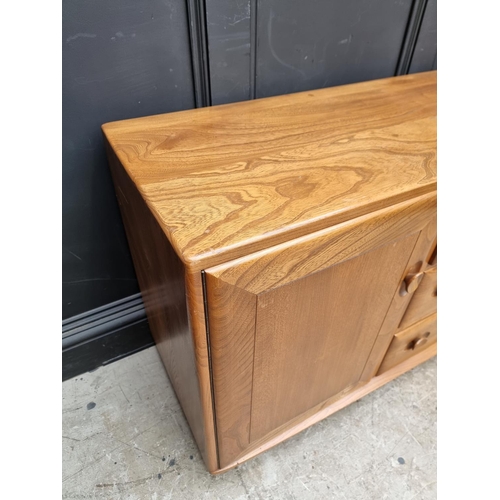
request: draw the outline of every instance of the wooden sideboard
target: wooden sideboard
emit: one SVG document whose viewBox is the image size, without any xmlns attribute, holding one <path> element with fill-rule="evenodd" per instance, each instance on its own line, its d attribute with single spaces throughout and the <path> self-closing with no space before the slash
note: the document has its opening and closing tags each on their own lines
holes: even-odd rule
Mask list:
<svg viewBox="0 0 500 500">
<path fill-rule="evenodd" d="M 172 384 L 210 473 L 220 473 L 285 440 L 436 354 L 437 247 L 436 240 L 436 72 L 430 72 L 219 106 L 109 123 L 103 126 L 113 179 L 152 333 Z"/>
</svg>

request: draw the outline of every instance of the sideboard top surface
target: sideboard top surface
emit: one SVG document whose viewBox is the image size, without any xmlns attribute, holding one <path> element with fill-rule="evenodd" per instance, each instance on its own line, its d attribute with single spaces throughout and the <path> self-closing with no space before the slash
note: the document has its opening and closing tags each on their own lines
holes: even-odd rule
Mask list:
<svg viewBox="0 0 500 500">
<path fill-rule="evenodd" d="M 192 269 L 202 269 L 324 228 L 436 189 L 436 71 L 305 92 L 109 123 L 102 126 L 107 140 L 182 260 Z"/>
</svg>

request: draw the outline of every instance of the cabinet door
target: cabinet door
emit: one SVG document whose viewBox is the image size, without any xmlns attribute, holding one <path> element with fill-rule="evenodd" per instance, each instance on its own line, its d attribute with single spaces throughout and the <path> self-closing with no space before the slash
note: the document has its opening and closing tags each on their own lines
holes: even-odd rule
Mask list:
<svg viewBox="0 0 500 500">
<path fill-rule="evenodd" d="M 435 212 L 435 196 L 427 195 L 303 237 L 207 270 L 205 276 L 209 331 L 220 466 L 228 465 L 257 443 L 326 400 L 347 392 L 358 384 L 371 355 L 380 355 L 379 350 L 373 348 L 383 324 L 386 331 L 388 311 L 406 273 L 421 232 Z M 401 317 L 394 319 L 394 329 Z"/>
</svg>

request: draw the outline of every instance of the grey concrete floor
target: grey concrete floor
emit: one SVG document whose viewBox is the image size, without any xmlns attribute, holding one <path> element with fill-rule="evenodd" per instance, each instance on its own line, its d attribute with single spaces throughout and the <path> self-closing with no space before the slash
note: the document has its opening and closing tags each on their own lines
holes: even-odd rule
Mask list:
<svg viewBox="0 0 500 500">
<path fill-rule="evenodd" d="M 436 358 L 429 361 L 287 441 L 233 470 L 219 476 L 211 476 L 206 470 L 157 353 L 154 347 L 117 362 L 63 383 L 63 499 L 97 498 L 138 500 L 191 499 L 361 499 L 384 499 L 411 500 L 436 498 Z"/>
</svg>

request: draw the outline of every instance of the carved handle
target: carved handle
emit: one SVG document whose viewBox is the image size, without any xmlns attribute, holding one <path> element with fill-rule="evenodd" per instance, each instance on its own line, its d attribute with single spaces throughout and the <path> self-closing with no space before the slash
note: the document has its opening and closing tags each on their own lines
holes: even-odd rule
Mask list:
<svg viewBox="0 0 500 500">
<path fill-rule="evenodd" d="M 408 293 L 413 293 L 417 289 L 421 282 L 424 276 L 424 272 L 419 272 L 421 273 L 411 274 L 407 275 L 403 282 L 401 287 L 400 294 L 402 297 Z"/>
<path fill-rule="evenodd" d="M 414 350 L 418 347 L 422 346 L 423 345 L 427 342 L 428 337 L 430 336 L 430 332 L 426 332 L 422 337 L 419 337 L 413 340 L 407 345 L 407 349 L 410 350 Z"/>
</svg>

